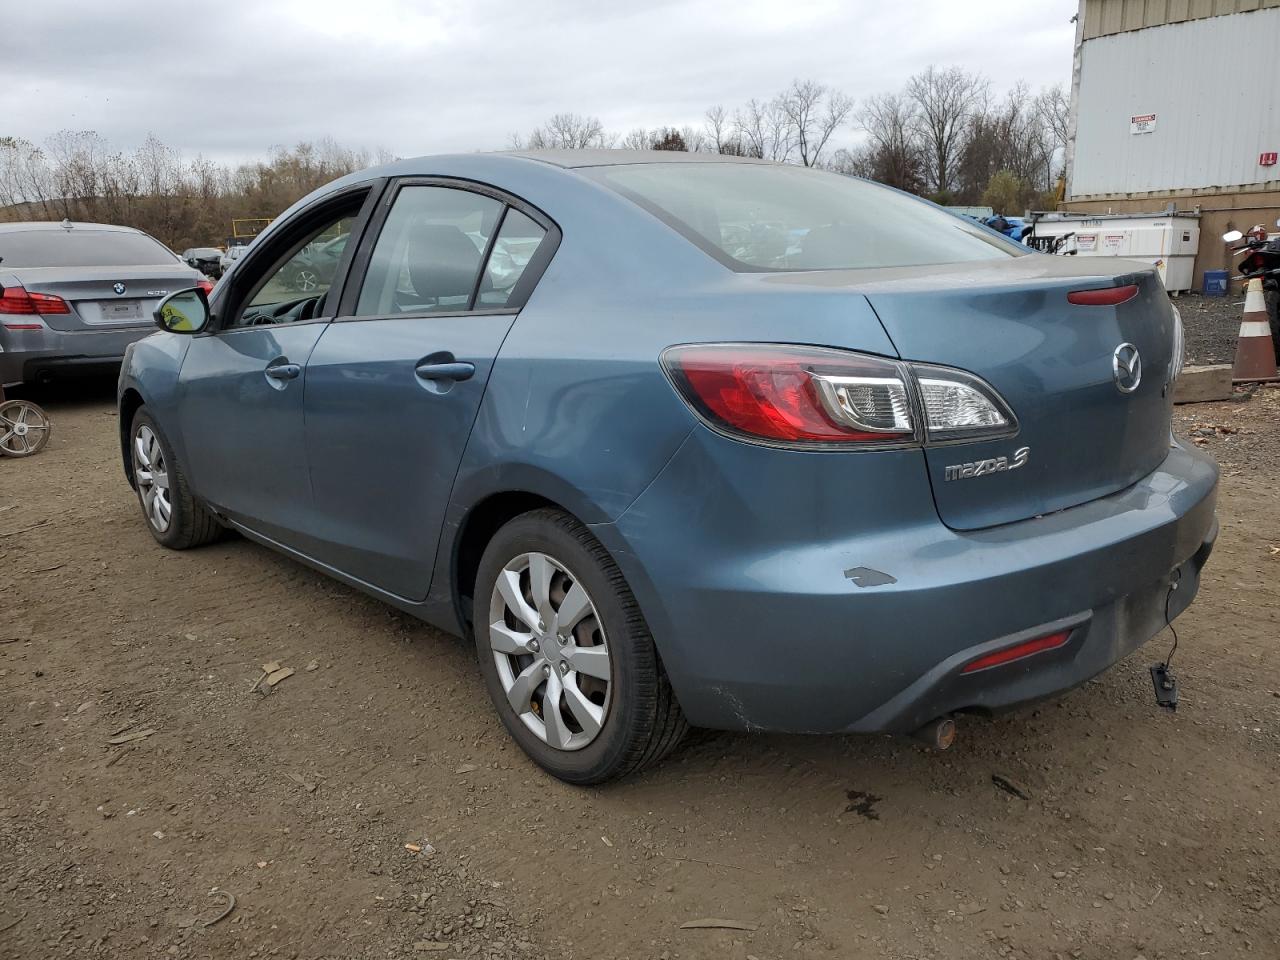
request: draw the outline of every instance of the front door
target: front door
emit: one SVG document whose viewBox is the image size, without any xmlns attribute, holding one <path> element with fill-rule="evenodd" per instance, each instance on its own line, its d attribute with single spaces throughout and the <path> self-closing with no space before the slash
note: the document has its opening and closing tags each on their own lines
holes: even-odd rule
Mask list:
<svg viewBox="0 0 1280 960">
<path fill-rule="evenodd" d="M 306 364 L 332 313 L 328 296 L 336 271 L 318 279 L 312 265 L 317 247 L 351 231 L 357 223 L 364 193 L 340 197 L 319 211 L 302 211 L 295 224 L 273 232 L 266 247 L 252 250 L 236 269 L 217 306 L 216 330 L 192 339 L 180 373 L 179 416 L 192 476 L 199 484 L 198 494 L 223 514 L 257 532 L 294 547 L 304 547 L 312 502 L 303 429 L 303 398 L 306 387 Z"/>
<path fill-rule="evenodd" d="M 518 310 L 555 244 L 546 242 L 552 224 L 513 199 L 437 181 L 401 183 L 380 227 L 371 228 L 344 299 L 344 314 L 326 328 L 307 365 L 306 426 L 316 513 L 323 542 L 316 546 L 316 559 L 399 597 L 420 601 L 428 593 L 439 535 L 458 465 L 481 403 L 491 369 Z"/>
</svg>

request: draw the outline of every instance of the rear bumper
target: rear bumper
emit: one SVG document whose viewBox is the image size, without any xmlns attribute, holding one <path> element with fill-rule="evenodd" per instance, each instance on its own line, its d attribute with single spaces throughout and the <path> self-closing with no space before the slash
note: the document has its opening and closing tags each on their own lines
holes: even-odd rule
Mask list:
<svg viewBox="0 0 1280 960">
<path fill-rule="evenodd" d="M 626 573 L 653 632 L 676 693 L 691 723 L 714 728 L 817 732 L 909 732 L 941 714 L 964 711 L 995 711 L 1066 691 L 1104 670 L 1162 630 L 1167 596 L 1171 618 L 1190 605 L 1216 535 L 1216 465 L 1199 451 L 1176 446 L 1156 471 L 1119 493 L 1039 518 L 968 532 L 953 531 L 936 520 L 886 524 L 863 533 L 843 533 L 793 519 L 791 525 L 812 531 L 804 541 L 750 549 L 752 527 L 766 535 L 777 526 L 758 505 L 735 520 L 722 503 L 691 519 L 671 485 L 708 480 L 705 458 L 693 453 L 693 469 L 682 470 L 685 449 L 619 521 L 594 528 Z M 1073 630 L 1064 647 L 965 676 L 960 669 L 986 652 L 1066 628 Z M 830 510 L 826 490 L 800 491 L 793 480 L 761 496 L 778 509 Z M 733 483 L 705 495 L 733 505 Z M 767 487 L 777 479 L 760 470 L 751 480 Z M 863 487 L 859 496 L 894 498 Z M 898 501 L 921 493 L 902 489 Z"/>
<path fill-rule="evenodd" d="M 1160 632 L 1166 625 L 1166 601 L 1170 621 L 1184 611 L 1198 593 L 1200 573 L 1211 551 L 1218 532 L 1216 521 L 1197 553 L 1152 584 L 1094 609 L 963 650 L 944 660 L 890 700 L 848 726 L 848 732 L 911 732 L 939 717 L 958 712 L 995 713 L 1061 694 L 1100 674 Z M 1062 630 L 1070 630 L 1067 644 L 1017 661 L 967 674 L 962 669 L 981 656 Z"/>
<path fill-rule="evenodd" d="M 31 382 L 45 376 L 87 375 L 108 372 L 118 368 L 128 345 L 154 332 L 154 328 L 149 326 L 80 331 L 59 331 L 46 328 L 35 330 L 0 329 L 0 385 L 11 386 L 25 381 Z"/>
</svg>

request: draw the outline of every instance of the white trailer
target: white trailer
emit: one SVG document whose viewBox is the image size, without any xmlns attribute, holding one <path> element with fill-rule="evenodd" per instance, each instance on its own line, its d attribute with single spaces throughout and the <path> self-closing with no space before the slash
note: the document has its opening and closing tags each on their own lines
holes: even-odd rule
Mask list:
<svg viewBox="0 0 1280 960">
<path fill-rule="evenodd" d="M 1053 213 L 1036 215 L 1034 234 L 1038 237 L 1067 237 L 1057 254 L 1087 257 L 1119 257 L 1148 262 L 1157 267 L 1166 288 L 1170 291 L 1185 291 L 1193 288 L 1194 265 L 1200 238 L 1199 216 L 1193 213 L 1116 215 Z"/>
</svg>

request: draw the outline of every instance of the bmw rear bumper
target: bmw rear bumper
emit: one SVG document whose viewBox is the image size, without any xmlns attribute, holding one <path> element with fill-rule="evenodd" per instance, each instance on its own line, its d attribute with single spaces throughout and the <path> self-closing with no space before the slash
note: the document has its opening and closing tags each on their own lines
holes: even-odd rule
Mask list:
<svg viewBox="0 0 1280 960">
<path fill-rule="evenodd" d="M 12 386 L 25 381 L 31 382 L 48 375 L 60 376 L 67 375 L 105 373 L 118 367 L 128 345 L 154 332 L 154 327 L 146 326 L 77 331 L 59 331 L 44 327 L 34 330 L 0 329 L 0 386 Z"/>
<path fill-rule="evenodd" d="M 790 543 L 775 542 L 779 525 L 767 510 L 830 510 L 830 495 L 821 483 L 799 488 L 785 470 L 757 470 L 751 480 L 765 490 L 755 504 L 742 500 L 747 484 L 716 490 L 707 460 L 720 460 L 725 449 L 700 440 L 681 452 L 619 521 L 593 528 L 627 575 L 652 630 L 682 707 L 691 723 L 712 728 L 801 732 L 910 732 L 940 715 L 962 711 L 997 711 L 1067 691 L 1106 669 L 1164 629 L 1166 610 L 1174 618 L 1191 603 L 1216 535 L 1216 464 L 1195 449 L 1175 446 L 1157 470 L 1124 491 L 1053 514 L 975 532 L 952 531 L 936 518 L 905 521 L 911 509 L 901 504 L 928 492 L 909 488 L 913 471 L 903 469 L 880 511 L 848 508 L 852 517 L 814 524 L 791 520 L 807 536 Z M 963 675 L 963 667 L 993 650 L 1064 629 L 1072 631 L 1066 645 L 1011 663 Z M 706 509 L 690 517 L 689 484 L 705 484 Z M 764 546 L 753 551 L 752 527 Z"/>
</svg>

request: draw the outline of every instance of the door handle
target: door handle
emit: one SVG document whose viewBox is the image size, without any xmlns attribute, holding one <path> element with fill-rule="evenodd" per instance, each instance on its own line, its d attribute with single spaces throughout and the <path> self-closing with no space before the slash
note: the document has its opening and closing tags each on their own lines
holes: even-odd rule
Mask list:
<svg viewBox="0 0 1280 960">
<path fill-rule="evenodd" d="M 301 374 L 301 365 L 287 362 L 266 367 L 265 374 L 268 378 L 279 381 L 287 381 L 295 379 Z"/>
<path fill-rule="evenodd" d="M 415 373 L 421 378 L 429 380 L 443 380 L 462 381 L 471 378 L 475 372 L 475 364 L 463 361 L 442 362 L 422 361 L 415 366 Z"/>
</svg>

